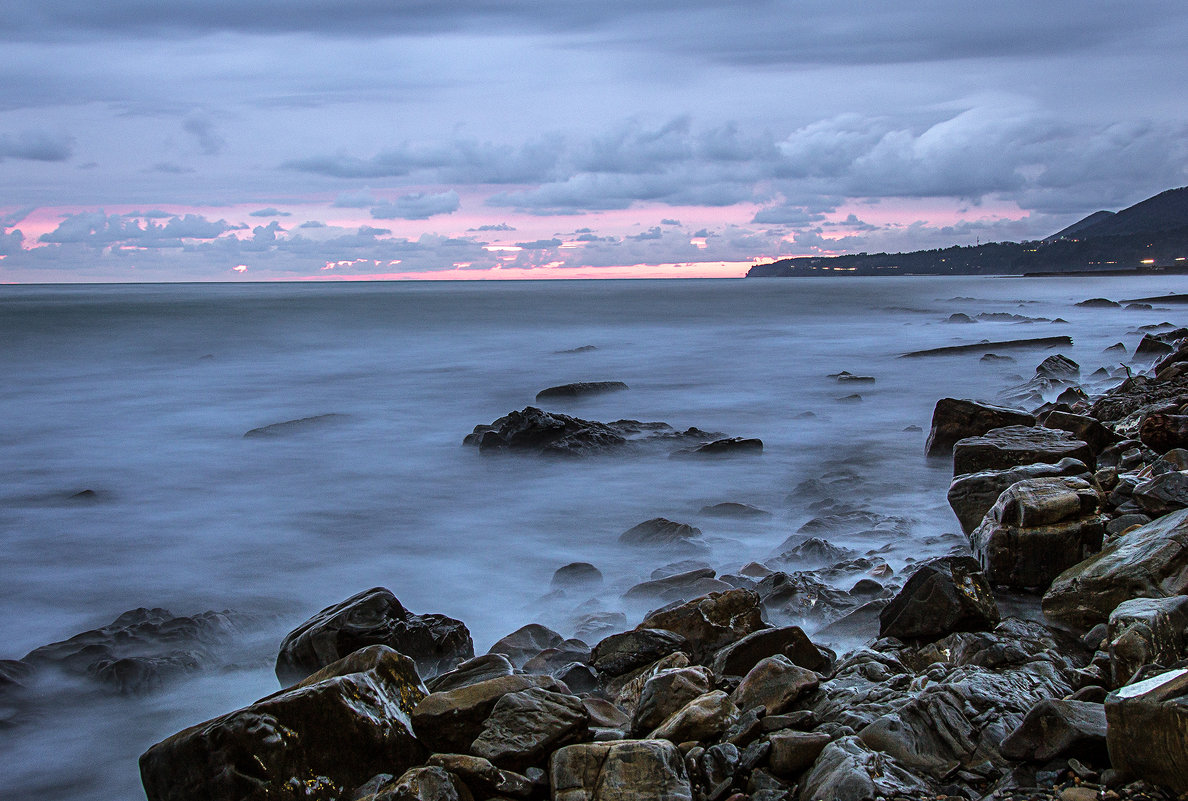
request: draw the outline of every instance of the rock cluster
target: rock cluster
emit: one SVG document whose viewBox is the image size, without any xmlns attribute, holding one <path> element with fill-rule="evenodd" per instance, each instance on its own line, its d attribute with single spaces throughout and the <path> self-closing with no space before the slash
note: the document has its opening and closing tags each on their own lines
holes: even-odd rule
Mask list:
<svg viewBox="0 0 1188 801">
<path fill-rule="evenodd" d="M 629 597 L 667 603 L 628 629 L 625 617 L 590 618 L 590 639 L 567 638 L 538 624 L 525 625 L 476 658 L 464 624 L 439 615 L 413 615 L 387 589 L 371 589 L 321 612 L 286 636 L 276 663 L 283 689 L 243 709 L 184 730 L 147 750 L 140 762 L 148 801 L 197 798 L 380 801 L 550 798 L 554 801 L 797 801 L 930 798 L 1049 799 L 1169 798 L 1188 791 L 1188 457 L 1178 437 L 1188 398 L 1186 330 L 1154 334 L 1145 352 L 1163 354 L 1157 368 L 1092 401 L 1078 387 L 1080 367 L 1061 355 L 1044 360 L 1033 382 L 1061 382 L 1059 400 L 1028 412 L 947 398 L 937 404 L 927 451 L 953 454 L 956 473 L 948 496 L 964 532 L 952 554 L 915 565 L 897 592 L 873 579 L 892 573 L 873 551 L 862 556 L 828 541 L 838 531 L 892 535 L 905 530 L 901 519 L 829 504 L 769 556 L 772 566 L 817 564 L 820 570 L 784 572 L 755 562 L 721 578 L 711 567 L 685 561 L 628 591 Z M 529 408 L 476 430 L 468 440 L 480 448 L 575 454 L 621 446 L 631 438 L 701 437 L 629 422 L 595 423 Z M 699 552 L 702 532 L 689 525 L 657 517 L 625 531 L 620 540 L 638 551 Z M 598 588 L 603 578 L 595 566 L 576 562 L 557 571 L 553 586 Z M 842 629 L 867 641 L 841 657 L 815 640 Z M 823 627 L 810 638 L 800 626 L 771 624 L 788 613 Z M 1049 619 L 1011 616 L 1026 597 Z M 861 574 L 849 592 L 828 581 Z"/>
</svg>

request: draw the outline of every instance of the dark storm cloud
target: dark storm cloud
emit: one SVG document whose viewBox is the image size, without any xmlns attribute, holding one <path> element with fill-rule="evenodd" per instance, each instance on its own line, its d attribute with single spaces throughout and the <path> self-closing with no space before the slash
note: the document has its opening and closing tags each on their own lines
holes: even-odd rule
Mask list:
<svg viewBox="0 0 1188 801">
<path fill-rule="evenodd" d="M 424 220 L 434 216 L 453 213 L 460 208 L 460 199 L 457 191 L 450 190 L 440 193 L 413 193 L 401 196 L 392 201 L 370 209 L 370 213 L 373 218 L 382 219 Z"/>
<path fill-rule="evenodd" d="M 15 134 L 4 133 L 0 134 L 0 161 L 10 158 L 34 161 L 55 162 L 68 160 L 72 156 L 73 138 L 65 135 L 48 133 L 43 131 L 23 131 Z"/>
</svg>

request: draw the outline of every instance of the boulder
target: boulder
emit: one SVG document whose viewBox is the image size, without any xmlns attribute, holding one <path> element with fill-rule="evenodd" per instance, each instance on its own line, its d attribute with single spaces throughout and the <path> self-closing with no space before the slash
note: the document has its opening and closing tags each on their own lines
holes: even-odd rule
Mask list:
<svg viewBox="0 0 1188 801">
<path fill-rule="evenodd" d="M 1101 514 L 1104 499 L 1090 483 L 1079 477 L 1046 477 L 1019 481 L 1006 489 L 978 527 L 970 536 L 970 546 L 990 584 L 1021 588 L 1047 588 L 1056 576 L 1101 548 L 1106 517 Z"/>
<path fill-rule="evenodd" d="M 832 742 L 824 748 L 811 769 L 801 780 L 800 801 L 817 801 L 822 798 L 834 801 L 859 801 L 896 796 L 918 798 L 932 795 L 927 783 L 904 768 L 894 758 L 870 749 L 855 736 L 844 736 Z"/>
<path fill-rule="evenodd" d="M 654 518 L 636 525 L 621 534 L 618 541 L 622 544 L 641 548 L 662 549 L 666 551 L 704 552 L 707 548 L 701 540 L 701 530 L 693 526 L 669 520 L 665 518 Z"/>
<path fill-rule="evenodd" d="M 428 765 L 442 768 L 458 777 L 468 787 L 472 794 L 481 799 L 496 796 L 526 798 L 531 794 L 532 784 L 525 776 L 498 768 L 489 761 L 479 757 L 457 754 L 434 754 L 428 758 Z"/>
<path fill-rule="evenodd" d="M 692 790 L 681 753 L 673 743 L 665 740 L 628 740 L 624 741 L 573 745 L 558 749 L 550 760 L 549 774 L 553 801 L 678 801 L 692 801 Z"/>
<path fill-rule="evenodd" d="M 824 749 L 831 741 L 831 737 L 825 732 L 808 732 L 778 731 L 770 736 L 769 764 L 773 773 L 784 778 L 794 778 L 812 765 Z"/>
<path fill-rule="evenodd" d="M 1113 685 L 1120 686 L 1129 683 L 1142 667 L 1155 664 L 1169 666 L 1186 656 L 1188 620 L 1188 596 L 1178 595 L 1164 598 L 1136 598 L 1119 604 L 1110 615 L 1108 625 L 1108 647 Z"/>
<path fill-rule="evenodd" d="M 414 659 L 422 675 L 430 677 L 447 671 L 475 655 L 470 634 L 463 622 L 438 614 L 415 615 L 405 609 L 389 590 L 379 587 L 361 592 L 342 602 L 324 609 L 289 633 L 282 642 L 276 663 L 275 672 L 282 686 L 289 686 L 321 668 L 365 646 L 376 644 L 386 645 Z"/>
<path fill-rule="evenodd" d="M 1002 743 L 1001 753 L 1011 759 L 1044 762 L 1058 758 L 1065 759 L 1073 757 L 1096 765 L 1108 758 L 1106 750 L 1106 716 L 1103 704 L 1069 700 L 1044 699 L 1030 709 L 1022 722 Z"/>
<path fill-rule="evenodd" d="M 507 694 L 538 688 L 569 695 L 568 687 L 552 677 L 516 674 L 492 679 L 447 691 L 430 693 L 412 709 L 411 722 L 418 738 L 436 753 L 467 753 L 500 699 Z"/>
<path fill-rule="evenodd" d="M 777 715 L 790 710 L 797 700 L 818 688 L 820 678 L 815 672 L 794 664 L 786 657 L 778 655 L 761 660 L 742 680 L 732 695 L 735 704 L 743 710 L 763 705 L 769 715 Z"/>
<path fill-rule="evenodd" d="M 669 630 L 650 628 L 638 628 L 634 630 L 608 636 L 593 647 L 591 654 L 590 664 L 599 671 L 612 676 L 618 676 L 652 663 L 677 651 L 688 651 L 692 648 L 685 637 Z"/>
<path fill-rule="evenodd" d="M 586 740 L 589 735 L 589 716 L 578 697 L 539 688 L 505 694 L 499 698 L 483 725 L 483 729 L 471 746 L 470 752 L 503 768 L 520 771 L 531 766 L 544 764 L 549 754 L 558 748 Z"/>
<path fill-rule="evenodd" d="M 1075 306 L 1089 308 L 1122 308 L 1120 303 L 1104 298 L 1092 298 L 1076 303 Z"/>
<path fill-rule="evenodd" d="M 506 655 L 516 668 L 522 669 L 529 660 L 548 649 L 555 649 L 564 642 L 564 638 L 558 633 L 542 625 L 533 623 L 524 626 L 494 643 L 488 653 Z"/>
<path fill-rule="evenodd" d="M 933 413 L 932 422 L 925 448 L 927 456 L 945 456 L 952 452 L 953 444 L 963 438 L 980 436 L 993 429 L 1011 426 L 1031 426 L 1035 424 L 1035 417 L 1028 412 L 966 399 L 942 398 L 937 402 Z"/>
<path fill-rule="evenodd" d="M 651 732 L 688 703 L 710 692 L 713 686 L 714 677 L 707 668 L 699 666 L 663 670 L 648 678 L 643 686 L 631 725 L 631 731 L 637 734 Z"/>
<path fill-rule="evenodd" d="M 759 596 L 751 590 L 735 589 L 726 592 L 712 593 L 704 597 L 692 600 L 674 608 L 661 610 L 648 614 L 638 628 L 668 630 L 688 640 L 692 658 L 700 662 L 710 657 L 720 648 L 768 626 L 762 620 Z"/>
<path fill-rule="evenodd" d="M 439 766 L 424 766 L 409 769 L 397 778 L 378 787 L 376 793 L 362 796 L 356 801 L 473 801 L 473 796 L 466 784 L 455 774 Z"/>
<path fill-rule="evenodd" d="M 1064 381 L 1075 381 L 1080 375 L 1079 364 L 1062 354 L 1055 354 L 1045 358 L 1036 369 L 1036 377 Z"/>
<path fill-rule="evenodd" d="M 797 665 L 819 673 L 828 673 L 836 656 L 830 649 L 814 644 L 798 625 L 778 628 L 762 629 L 720 649 L 714 656 L 711 664 L 714 674 L 721 675 L 745 676 L 759 661 L 769 656 L 784 655 Z"/>
<path fill-rule="evenodd" d="M 442 692 L 478 683 L 489 679 L 513 675 L 516 671 L 515 667 L 504 654 L 486 654 L 461 663 L 454 669 L 428 680 L 426 684 L 431 692 Z"/>
<path fill-rule="evenodd" d="M 691 700 L 667 719 L 649 735 L 649 739 L 661 739 L 676 743 L 708 741 L 715 740 L 738 719 L 739 711 L 725 691 L 715 690 Z"/>
<path fill-rule="evenodd" d="M 627 390 L 628 386 L 620 381 L 598 381 L 596 382 L 578 382 L 554 386 L 542 390 L 536 394 L 535 399 L 539 401 L 550 399 L 570 399 L 587 396 Z"/>
<path fill-rule="evenodd" d="M 1170 514 L 1120 536 L 1097 554 L 1067 569 L 1057 577 L 1043 597 L 1042 609 L 1049 618 L 1084 629 L 1107 621 L 1111 612 L 1122 602 L 1136 597 L 1159 598 L 1184 594 L 1188 589 L 1188 509 Z"/>
<path fill-rule="evenodd" d="M 628 600 L 658 600 L 666 602 L 682 601 L 703 596 L 711 592 L 720 592 L 732 589 L 731 585 L 715 578 L 715 571 L 711 568 L 702 568 L 636 584 L 627 590 L 622 597 Z"/>
<path fill-rule="evenodd" d="M 387 771 L 400 772 L 424 762 L 425 748 L 414 738 L 408 714 L 424 692 L 412 660 L 384 646 L 372 646 L 324 668 L 297 686 L 274 694 L 249 706 L 192 727 L 154 745 L 140 757 L 140 772 L 148 801 L 190 801 L 194 799 L 276 799 L 280 801 L 335 801 L 376 774 Z"/>
<path fill-rule="evenodd" d="M 999 620 L 997 604 L 977 561 L 969 557 L 942 557 L 924 563 L 911 576 L 900 591 L 879 614 L 880 637 L 895 637 L 902 640 L 935 639 L 955 631 L 973 631 L 992 628 Z"/>
<path fill-rule="evenodd" d="M 1166 787 L 1177 793 L 1188 792 L 1188 668 L 1166 672 L 1147 680 L 1121 688 L 1107 696 L 1105 706 L 1107 721 L 1107 742 L 1111 764 L 1117 770 Z"/>
<path fill-rule="evenodd" d="M 1056 463 L 1065 458 L 1077 459 L 1088 465 L 1093 465 L 1093 454 L 1088 444 L 1064 431 L 1039 427 L 1009 426 L 992 430 L 981 436 L 961 439 L 953 445 L 955 475 L 991 470 L 1003 470 L 1018 466 L 1039 463 Z"/>
<path fill-rule="evenodd" d="M 1134 487 L 1131 493 L 1131 497 L 1145 513 L 1153 517 L 1158 517 L 1180 509 L 1188 508 L 1188 472 L 1180 471 L 1171 471 L 1152 477 Z"/>
<path fill-rule="evenodd" d="M 627 444 L 627 437 L 610 425 L 560 414 L 544 412 L 538 408 L 529 406 L 521 411 L 514 411 L 488 425 L 481 425 L 465 438 L 464 443 L 477 446 L 480 452 L 519 451 L 552 456 L 579 456 L 619 449 Z"/>
<path fill-rule="evenodd" d="M 955 476 L 948 491 L 948 501 L 966 534 L 972 533 L 982 521 L 985 515 L 993 506 L 1002 492 L 1017 482 L 1029 479 L 1056 476 L 1076 476 L 1089 480 L 1090 474 L 1086 464 L 1078 459 L 1066 458 L 1055 464 L 1038 463 L 1019 466 L 1003 470 L 990 470 Z"/>
<path fill-rule="evenodd" d="M 723 502 L 717 504 L 702 506 L 698 513 L 705 516 L 744 519 L 759 518 L 770 518 L 772 513 L 752 505 L 733 502 Z"/>
<path fill-rule="evenodd" d="M 1118 441 L 1120 437 L 1098 420 L 1090 416 L 1058 410 L 1053 410 L 1042 417 L 1040 422 L 1043 427 L 1065 431 L 1088 444 L 1095 455 Z"/>
</svg>

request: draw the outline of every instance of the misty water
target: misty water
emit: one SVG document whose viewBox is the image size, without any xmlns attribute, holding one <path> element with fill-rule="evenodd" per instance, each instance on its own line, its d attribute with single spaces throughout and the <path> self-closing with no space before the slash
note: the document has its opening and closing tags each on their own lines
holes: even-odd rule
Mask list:
<svg viewBox="0 0 1188 801">
<path fill-rule="evenodd" d="M 22 706 L 0 718 L 0 796 L 82 800 L 142 798 L 135 758 L 158 739 L 277 690 L 273 663 L 281 637 L 317 610 L 372 586 L 388 586 L 412 612 L 441 612 L 466 621 L 479 653 L 523 623 L 542 622 L 569 636 L 582 612 L 623 611 L 633 626 L 646 609 L 623 603 L 622 592 L 671 560 L 619 546 L 618 534 L 645 519 L 662 516 L 701 527 L 720 573 L 766 557 L 815 513 L 797 488 L 807 479 L 852 474 L 845 502 L 910 520 L 909 532 L 837 543 L 862 551 L 892 545 L 883 555 L 894 568 L 952 547 L 935 535 L 959 531 L 944 499 L 951 465 L 922 457 L 932 406 L 943 395 L 987 398 L 1031 376 L 1046 350 L 1011 351 L 1016 362 L 981 360 L 977 354 L 898 360 L 904 351 L 970 342 L 1068 334 L 1076 345 L 1059 349 L 1090 371 L 1117 363 L 1101 351 L 1119 340 L 1134 349 L 1138 326 L 1178 320 L 1176 310 L 1079 309 L 1074 303 L 1097 295 L 1116 299 L 1188 291 L 1188 278 L 949 278 L 473 283 L 75 286 L 0 286 L 0 659 L 18 659 L 34 648 L 109 623 L 129 608 L 162 606 L 179 615 L 229 608 L 252 616 L 217 667 L 143 695 L 113 696 L 80 679 L 41 677 Z M 530 404 L 598 421 L 631 418 L 763 439 L 761 456 L 711 461 L 672 460 L 663 452 L 575 460 L 481 454 L 461 441 L 472 428 Z M 552 571 L 573 560 L 591 562 L 605 574 L 598 593 L 549 595 Z M 628 392 L 536 405 L 534 394 L 552 384 L 595 380 L 624 381 Z M 746 502 L 774 513 L 769 519 L 743 521 L 702 516 L 703 505 Z M 324 423 L 272 438 L 244 438 L 250 428 L 328 413 Z M 988 320 L 963 325 L 944 321 L 955 312 L 1065 319 L 1067 323 Z M 843 370 L 876 378 L 876 383 L 845 385 L 828 376 Z"/>
</svg>

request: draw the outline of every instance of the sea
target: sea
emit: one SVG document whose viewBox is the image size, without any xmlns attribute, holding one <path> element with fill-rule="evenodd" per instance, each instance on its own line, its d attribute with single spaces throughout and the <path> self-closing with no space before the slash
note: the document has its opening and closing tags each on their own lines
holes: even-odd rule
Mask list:
<svg viewBox="0 0 1188 801">
<path fill-rule="evenodd" d="M 624 591 L 680 557 L 640 552 L 618 543 L 622 531 L 658 516 L 697 526 L 709 548 L 701 559 L 724 575 L 767 557 L 824 507 L 809 488 L 844 477 L 844 503 L 908 522 L 885 536 L 836 534 L 834 544 L 861 552 L 876 549 L 899 575 L 916 560 L 947 552 L 959 527 L 945 500 L 952 464 L 923 455 L 933 405 L 943 396 L 996 399 L 1004 388 L 1026 382 L 1044 357 L 1058 351 L 1077 361 L 1090 389 L 1119 382 L 1119 357 L 1102 351 L 1120 341 L 1132 352 L 1146 326 L 1185 322 L 1179 306 L 1092 308 L 1075 305 L 1089 298 L 1125 299 L 1188 292 L 1188 277 L 1078 277 L 1057 278 L 935 277 L 702 280 L 0 286 L 0 659 L 19 659 L 31 650 L 110 623 L 127 609 L 162 607 L 177 615 L 231 609 L 244 622 L 214 667 L 177 678 L 150 692 L 119 695 L 69 676 L 41 675 L 22 691 L 0 687 L 0 797 L 82 801 L 141 799 L 137 757 L 155 741 L 280 689 L 272 668 L 282 636 L 316 612 L 370 587 L 387 586 L 413 613 L 442 613 L 466 622 L 478 653 L 525 623 L 543 623 L 570 637 L 583 613 L 622 612 L 632 627 L 647 610 L 622 599 Z M 568 459 L 482 453 L 462 440 L 475 427 L 531 405 L 587 419 L 654 421 L 763 440 L 763 454 L 720 460 L 671 459 L 664 450 Z M 1009 359 L 982 359 L 980 352 L 902 359 L 904 352 L 951 345 L 1058 335 L 1072 336 L 1073 346 L 1002 351 Z M 593 563 L 605 579 L 595 592 L 557 592 L 549 584 L 556 568 L 575 561 Z M 623 381 L 627 391 L 538 404 L 538 390 L 575 381 Z M 754 505 L 771 516 L 736 520 L 703 514 L 702 507 L 726 502 Z M 330 414 L 272 437 L 244 437 L 253 428 Z M 843 371 L 875 380 L 842 384 L 834 375 Z"/>
</svg>

